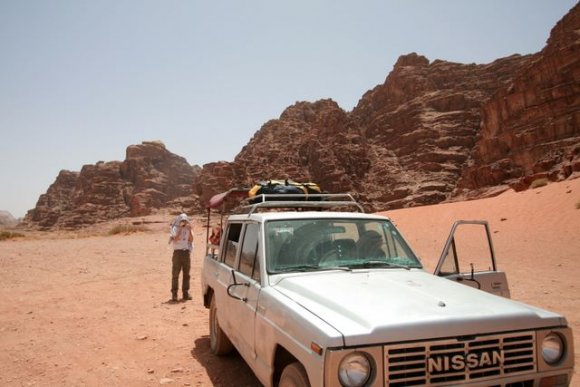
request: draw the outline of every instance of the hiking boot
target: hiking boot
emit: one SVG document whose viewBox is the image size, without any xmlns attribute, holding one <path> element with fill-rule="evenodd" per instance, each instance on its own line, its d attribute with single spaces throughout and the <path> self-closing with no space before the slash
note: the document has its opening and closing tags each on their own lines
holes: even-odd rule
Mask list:
<svg viewBox="0 0 580 387">
<path fill-rule="evenodd" d="M 190 296 L 188 292 L 184 292 L 183 295 L 183 300 L 192 300 L 192 297 Z"/>
<path fill-rule="evenodd" d="M 170 301 L 173 302 L 178 302 L 178 300 L 177 293 L 172 293 L 172 296 Z"/>
</svg>

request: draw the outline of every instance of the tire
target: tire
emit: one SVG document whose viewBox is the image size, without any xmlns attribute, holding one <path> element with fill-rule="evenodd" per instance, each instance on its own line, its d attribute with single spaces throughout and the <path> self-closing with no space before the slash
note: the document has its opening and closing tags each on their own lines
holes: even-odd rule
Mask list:
<svg viewBox="0 0 580 387">
<path fill-rule="evenodd" d="M 210 306 L 209 324 L 210 334 L 210 345 L 212 353 L 219 356 L 224 355 L 230 354 L 233 350 L 233 346 L 230 340 L 222 330 L 219 325 L 217 314 L 217 308 L 215 298 L 216 297 L 212 296 Z"/>
<path fill-rule="evenodd" d="M 286 366 L 283 371 L 280 380 L 279 387 L 310 387 L 310 385 L 306 371 L 302 365 L 298 362 L 294 362 Z"/>
</svg>

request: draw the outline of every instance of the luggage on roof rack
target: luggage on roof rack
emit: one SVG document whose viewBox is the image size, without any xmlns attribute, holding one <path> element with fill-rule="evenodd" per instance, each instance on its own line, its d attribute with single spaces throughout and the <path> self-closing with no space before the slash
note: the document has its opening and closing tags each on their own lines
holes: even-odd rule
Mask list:
<svg viewBox="0 0 580 387">
<path fill-rule="evenodd" d="M 364 213 L 364 208 L 349 194 L 344 193 L 342 194 L 311 194 L 307 195 L 301 194 L 262 194 L 247 200 L 247 204 L 243 204 L 235 210 L 238 213 L 246 213 L 250 214 L 262 210 L 280 209 L 299 210 L 315 210 L 330 209 L 353 208 L 357 211 Z"/>
<path fill-rule="evenodd" d="M 288 180 L 275 180 L 261 181 L 251 188 L 234 188 L 211 197 L 207 205 L 209 219 L 211 209 L 221 209 L 222 216 L 225 212 L 242 213 L 251 213 L 261 210 L 272 210 L 279 209 L 298 210 L 348 209 L 365 213 L 364 208 L 348 193 L 331 194 L 323 193 L 318 185 L 314 183 L 299 183 Z"/>
<path fill-rule="evenodd" d="M 300 183 L 287 179 L 283 180 L 274 180 L 260 181 L 248 191 L 248 197 L 250 198 L 250 202 L 258 201 L 257 197 L 261 195 L 267 195 L 268 199 L 266 200 L 280 200 L 278 195 L 286 195 L 288 194 L 297 195 L 295 200 L 321 200 L 318 195 L 323 193 L 317 184 L 309 182 L 307 183 Z"/>
</svg>

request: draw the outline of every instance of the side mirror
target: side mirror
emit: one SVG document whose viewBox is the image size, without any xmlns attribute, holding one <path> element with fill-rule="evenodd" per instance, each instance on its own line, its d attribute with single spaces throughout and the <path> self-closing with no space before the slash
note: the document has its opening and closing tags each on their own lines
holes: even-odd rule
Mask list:
<svg viewBox="0 0 580 387">
<path fill-rule="evenodd" d="M 231 289 L 235 287 L 242 286 L 249 287 L 249 283 L 244 283 L 238 284 L 236 280 L 235 272 L 232 268 L 232 271 L 233 283 L 228 286 L 227 289 L 227 295 L 235 299 L 245 302 L 247 302 L 247 298 L 245 297 L 240 297 L 236 295 L 231 293 Z"/>
</svg>

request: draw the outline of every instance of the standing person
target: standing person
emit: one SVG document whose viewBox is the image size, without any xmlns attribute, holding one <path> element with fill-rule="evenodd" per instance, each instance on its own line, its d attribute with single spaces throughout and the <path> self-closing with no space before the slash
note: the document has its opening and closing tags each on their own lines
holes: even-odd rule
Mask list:
<svg viewBox="0 0 580 387">
<path fill-rule="evenodd" d="M 218 249 L 220 245 L 222 229 L 221 227 L 216 225 L 212 228 L 212 232 L 209 238 L 209 242 L 211 250 L 211 254 L 215 257 L 216 249 Z"/>
<path fill-rule="evenodd" d="M 192 228 L 189 220 L 186 214 L 182 213 L 176 218 L 171 227 L 169 240 L 173 243 L 172 270 L 172 285 L 171 290 L 172 296 L 171 301 L 174 302 L 178 301 L 177 295 L 179 287 L 179 274 L 183 270 L 182 288 L 183 296 L 183 300 L 192 300 L 191 296 L 189 295 L 190 279 L 191 253 L 193 249 L 193 237 Z"/>
</svg>

